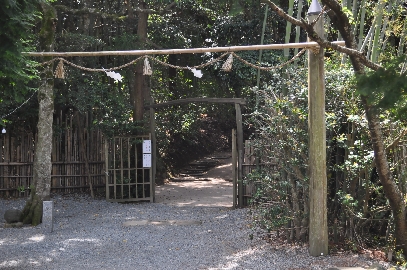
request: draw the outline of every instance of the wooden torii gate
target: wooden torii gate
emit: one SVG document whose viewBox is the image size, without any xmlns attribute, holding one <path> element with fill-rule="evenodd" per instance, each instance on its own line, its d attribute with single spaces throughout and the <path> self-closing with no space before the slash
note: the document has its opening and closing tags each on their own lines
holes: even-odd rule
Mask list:
<svg viewBox="0 0 407 270">
<path fill-rule="evenodd" d="M 241 98 L 187 98 L 183 99 L 175 100 L 154 104 L 152 101 L 150 105 L 145 106 L 146 109 L 150 109 L 150 130 L 152 141 L 152 147 L 154 152 L 156 148 L 155 131 L 155 109 L 159 109 L 164 108 L 169 106 L 186 104 L 195 103 L 212 103 L 235 104 L 237 135 L 236 133 L 237 141 L 237 174 L 233 178 L 233 207 L 243 207 L 243 163 L 244 153 L 243 130 L 243 123 L 242 119 L 241 106 L 247 105 L 245 99 Z M 156 155 L 153 155 L 152 160 L 152 167 L 153 179 L 155 179 L 156 161 Z M 232 153 L 235 161 L 235 154 L 234 147 L 234 143 L 233 142 Z M 235 162 L 233 162 L 233 169 L 234 175 L 235 173 Z M 238 197 L 238 205 L 236 205 L 237 199 Z"/>
<path fill-rule="evenodd" d="M 77 56 L 81 57 L 88 56 L 118 56 L 172 54 L 183 54 L 215 52 L 227 52 L 257 50 L 267 50 L 291 48 L 317 48 L 318 53 L 308 52 L 308 66 L 309 70 L 308 81 L 309 99 L 308 97 L 309 113 L 309 128 L 310 148 L 309 153 L 310 159 L 309 163 L 310 171 L 310 254 L 313 256 L 323 256 L 327 254 L 328 250 L 328 245 L 326 217 L 327 213 L 326 204 L 326 187 L 327 183 L 326 174 L 325 109 L 325 104 L 324 70 L 323 49 L 315 42 L 275 44 L 244 46 L 220 47 L 188 49 L 148 50 L 112 51 L 86 52 L 27 52 L 22 54 L 33 57 L 68 57 Z M 308 15 L 310 20 L 315 19 L 322 10 L 316 0 L 312 0 L 311 8 Z M 317 33 L 323 33 L 323 22 L 320 20 L 316 25 Z M 341 46 L 345 45 L 344 40 L 331 43 Z"/>
</svg>

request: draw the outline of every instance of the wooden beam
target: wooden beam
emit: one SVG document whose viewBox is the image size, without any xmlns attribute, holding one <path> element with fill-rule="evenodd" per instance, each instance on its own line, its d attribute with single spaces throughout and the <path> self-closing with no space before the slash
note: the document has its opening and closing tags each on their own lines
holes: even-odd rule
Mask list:
<svg viewBox="0 0 407 270">
<path fill-rule="evenodd" d="M 129 56 L 152 55 L 185 54 L 203 53 L 210 52 L 229 52 L 242 51 L 265 50 L 270 50 L 292 48 L 306 48 L 319 47 L 318 43 L 314 42 L 305 42 L 301 43 L 273 44 L 257 45 L 239 46 L 221 47 L 201 48 L 179 49 L 148 50 L 139 50 L 117 51 L 106 51 L 84 52 L 23 52 L 22 54 L 27 56 L 36 57 L 71 57 L 78 56 L 82 57 L 103 56 Z M 331 43 L 338 45 L 344 46 L 346 42 L 342 41 L 336 41 Z"/>
<path fill-rule="evenodd" d="M 184 99 L 174 100 L 145 106 L 145 108 L 149 109 L 150 108 L 154 108 L 154 109 L 177 105 L 195 103 L 228 103 L 245 105 L 246 103 L 245 99 L 241 98 L 186 98 Z"/>
</svg>

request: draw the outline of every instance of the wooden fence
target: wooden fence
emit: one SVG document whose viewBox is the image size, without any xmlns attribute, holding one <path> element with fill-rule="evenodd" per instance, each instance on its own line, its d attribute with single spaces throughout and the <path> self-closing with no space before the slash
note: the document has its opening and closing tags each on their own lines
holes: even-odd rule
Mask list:
<svg viewBox="0 0 407 270">
<path fill-rule="evenodd" d="M 256 152 L 255 148 L 252 144 L 252 140 L 246 140 L 244 145 L 245 147 L 244 155 L 243 172 L 243 180 L 247 178 L 248 174 L 252 173 L 255 171 L 263 170 L 266 168 L 269 170 L 277 172 L 278 170 L 278 163 L 277 159 L 270 157 L 257 157 L 256 161 Z M 244 186 L 244 190 L 243 194 L 244 198 L 243 205 L 248 207 L 250 200 L 254 198 L 258 188 L 258 185 L 262 184 L 259 182 L 246 182 Z"/>
<path fill-rule="evenodd" d="M 94 188 L 105 187 L 105 164 L 104 141 L 103 134 L 98 130 L 92 130 L 88 129 L 88 117 L 77 120 L 78 114 L 71 114 L 63 115 L 61 111 L 54 123 L 56 127 L 53 140 L 52 163 L 51 191 L 55 192 L 68 193 L 89 190 L 90 180 Z M 5 134 L 0 134 L 0 197 L 24 197 L 29 195 L 29 188 L 32 183 L 32 169 L 34 158 L 35 134 L 25 131 L 19 132 L 8 132 Z"/>
</svg>

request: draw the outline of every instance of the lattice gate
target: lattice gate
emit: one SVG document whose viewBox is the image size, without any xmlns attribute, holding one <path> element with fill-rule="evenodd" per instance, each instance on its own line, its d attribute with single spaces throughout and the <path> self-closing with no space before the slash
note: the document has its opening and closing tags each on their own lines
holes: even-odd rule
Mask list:
<svg viewBox="0 0 407 270">
<path fill-rule="evenodd" d="M 154 184 L 152 165 L 152 152 L 151 135 L 143 135 L 145 136 L 121 137 L 115 137 L 105 144 L 106 162 L 106 200 L 117 202 L 140 201 L 154 201 Z"/>
</svg>

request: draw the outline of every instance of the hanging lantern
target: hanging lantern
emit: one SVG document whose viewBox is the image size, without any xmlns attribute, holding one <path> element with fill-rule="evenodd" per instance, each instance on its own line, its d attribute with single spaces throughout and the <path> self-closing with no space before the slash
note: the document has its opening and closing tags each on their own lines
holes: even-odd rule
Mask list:
<svg viewBox="0 0 407 270">
<path fill-rule="evenodd" d="M 63 61 L 61 58 L 60 60 L 55 71 L 55 78 L 59 78 L 62 79 L 66 78 L 64 76 L 64 68 Z"/>
<path fill-rule="evenodd" d="M 222 67 L 222 70 L 227 72 L 231 71 L 233 62 L 233 54 L 231 53 L 225 62 Z"/>
<path fill-rule="evenodd" d="M 321 13 L 322 9 L 320 5 L 318 0 L 312 0 L 311 4 L 308 11 L 308 15 L 319 15 Z"/>
<path fill-rule="evenodd" d="M 147 55 L 144 60 L 144 62 L 143 75 L 147 75 L 151 76 L 152 74 L 152 70 L 149 63 Z"/>
<path fill-rule="evenodd" d="M 7 133 L 6 132 L 6 130 L 3 126 L 2 133 L 3 134 Z"/>
</svg>

